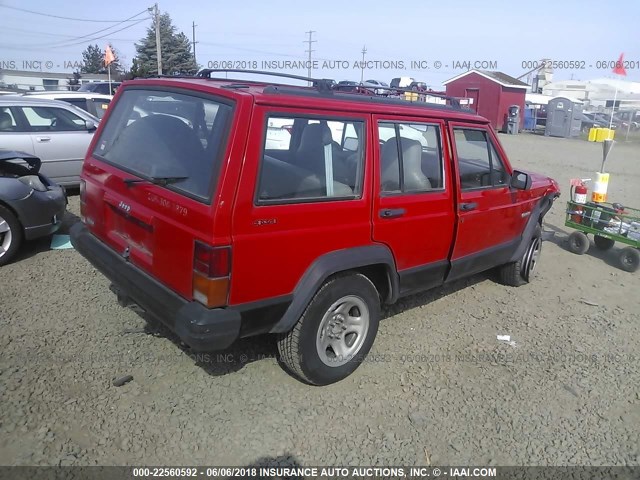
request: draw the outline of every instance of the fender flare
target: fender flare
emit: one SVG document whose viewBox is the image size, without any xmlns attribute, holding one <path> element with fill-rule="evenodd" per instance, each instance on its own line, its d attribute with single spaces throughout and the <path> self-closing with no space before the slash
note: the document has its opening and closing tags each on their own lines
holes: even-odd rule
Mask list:
<svg viewBox="0 0 640 480">
<path fill-rule="evenodd" d="M 294 289 L 291 303 L 282 317 L 271 329 L 269 333 L 284 333 L 290 331 L 302 315 L 307 306 L 322 285 L 330 276 L 340 272 L 356 268 L 382 264 L 386 267 L 389 284 L 389 294 L 386 302 L 392 302 L 396 300 L 399 292 L 399 281 L 394 258 L 389 248 L 384 245 L 371 245 L 367 246 L 344 249 L 330 252 L 316 259 L 306 271 Z"/>
<path fill-rule="evenodd" d="M 508 263 L 515 262 L 521 258 L 524 254 L 529 245 L 529 241 L 532 239 L 537 225 L 539 225 L 544 217 L 551 207 L 559 194 L 554 192 L 555 193 L 549 193 L 543 196 L 533 209 L 522 234 L 520 243 L 510 258 Z"/>
</svg>

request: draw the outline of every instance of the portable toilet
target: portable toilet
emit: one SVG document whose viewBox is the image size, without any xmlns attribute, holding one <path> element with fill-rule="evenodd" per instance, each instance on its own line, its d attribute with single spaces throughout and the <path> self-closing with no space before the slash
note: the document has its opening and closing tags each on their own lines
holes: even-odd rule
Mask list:
<svg viewBox="0 0 640 480">
<path fill-rule="evenodd" d="M 550 136 L 566 138 L 579 136 L 581 132 L 582 116 L 583 105 L 580 103 L 564 97 L 556 97 L 548 102 L 546 110 L 547 114 L 545 132 L 545 136 Z"/>
</svg>

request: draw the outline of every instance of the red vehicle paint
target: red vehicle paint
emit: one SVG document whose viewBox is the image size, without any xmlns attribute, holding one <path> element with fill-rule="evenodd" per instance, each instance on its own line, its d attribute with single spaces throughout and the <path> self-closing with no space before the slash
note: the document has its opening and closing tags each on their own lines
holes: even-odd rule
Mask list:
<svg viewBox="0 0 640 480">
<path fill-rule="evenodd" d="M 82 175 L 82 223 L 72 229 L 72 240 L 77 249 L 113 282 L 122 305 L 135 303 L 161 319 L 194 349 L 225 349 L 237 338 L 266 333 L 276 334 L 283 364 L 300 379 L 317 385 L 339 381 L 358 367 L 374 341 L 381 303 L 497 266 L 505 283 L 518 286 L 531 280 L 538 258 L 541 220 L 559 193 L 557 183 L 546 177 L 514 171 L 487 120 L 461 108 L 376 98 L 312 87 L 294 87 L 263 82 L 189 77 L 136 80 L 122 84 L 89 149 Z"/>
</svg>

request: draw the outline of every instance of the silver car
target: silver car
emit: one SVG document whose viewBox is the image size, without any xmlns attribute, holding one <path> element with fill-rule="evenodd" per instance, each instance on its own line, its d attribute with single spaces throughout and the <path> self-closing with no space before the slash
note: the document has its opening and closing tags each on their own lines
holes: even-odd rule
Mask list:
<svg viewBox="0 0 640 480">
<path fill-rule="evenodd" d="M 96 117 L 81 109 L 62 101 L 20 96 L 0 96 L 0 149 L 22 151 L 42 159 L 41 173 L 60 185 L 69 186 L 79 186 L 79 177 L 85 155 L 99 121 Z"/>
<path fill-rule="evenodd" d="M 78 107 L 88 112 L 97 118 L 102 119 L 112 99 L 112 96 L 93 93 L 91 92 L 67 91 L 38 91 L 22 94 L 25 96 L 63 101 Z"/>
</svg>

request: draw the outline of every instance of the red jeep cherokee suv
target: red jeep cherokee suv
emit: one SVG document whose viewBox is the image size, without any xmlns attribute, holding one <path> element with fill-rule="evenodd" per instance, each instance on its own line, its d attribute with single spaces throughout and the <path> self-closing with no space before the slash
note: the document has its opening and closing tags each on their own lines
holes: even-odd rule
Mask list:
<svg viewBox="0 0 640 480">
<path fill-rule="evenodd" d="M 267 333 L 277 334 L 280 358 L 292 374 L 311 384 L 330 384 L 352 373 L 370 350 L 378 329 L 381 304 L 497 266 L 504 284 L 519 286 L 531 279 L 541 251 L 541 220 L 559 194 L 557 182 L 543 176 L 513 170 L 488 121 L 455 105 L 435 105 L 332 90 L 331 81 L 317 80 L 308 88 L 263 82 L 211 78 L 213 71 L 203 71 L 197 76 L 133 80 L 122 85 L 95 136 L 84 163 L 81 190 L 82 221 L 72 228 L 72 241 L 77 250 L 114 283 L 121 304 L 135 303 L 161 320 L 194 350 L 224 350 L 238 338 Z"/>
</svg>

